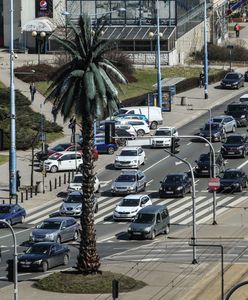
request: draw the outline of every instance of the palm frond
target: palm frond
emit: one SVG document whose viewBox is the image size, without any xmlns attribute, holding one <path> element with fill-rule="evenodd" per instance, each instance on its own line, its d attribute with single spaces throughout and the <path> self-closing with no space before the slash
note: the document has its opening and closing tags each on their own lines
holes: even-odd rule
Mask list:
<svg viewBox="0 0 248 300">
<path fill-rule="evenodd" d="M 85 92 L 86 96 L 89 100 L 93 100 L 95 98 L 96 94 L 96 90 L 94 78 L 94 73 L 91 71 L 86 71 L 84 74 L 83 80 L 83 84 L 85 88 Z"/>
<path fill-rule="evenodd" d="M 108 91 L 113 95 L 117 97 L 118 95 L 118 91 L 106 73 L 103 69 L 104 68 L 99 67 L 99 70 L 105 83 L 105 87 L 106 86 Z"/>
<path fill-rule="evenodd" d="M 54 36 L 54 40 L 55 40 L 67 51 L 74 57 L 77 57 L 79 60 L 82 59 L 77 50 L 73 49 L 69 43 L 69 40 L 65 40 L 56 36 Z"/>
<path fill-rule="evenodd" d="M 128 82 L 124 75 L 112 64 L 107 60 L 105 58 L 103 62 L 99 62 L 99 65 L 105 70 L 107 74 L 110 73 L 113 79 L 118 82 L 120 83 L 127 84 Z"/>
<path fill-rule="evenodd" d="M 96 87 L 100 97 L 105 101 L 106 101 L 106 90 L 104 82 L 100 72 L 96 65 L 93 63 L 89 65 L 94 75 L 94 79 Z"/>
</svg>

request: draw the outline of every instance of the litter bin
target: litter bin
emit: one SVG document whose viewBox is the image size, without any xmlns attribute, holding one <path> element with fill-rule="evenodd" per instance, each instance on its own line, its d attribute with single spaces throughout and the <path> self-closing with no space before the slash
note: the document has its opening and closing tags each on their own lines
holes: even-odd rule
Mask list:
<svg viewBox="0 0 248 300">
<path fill-rule="evenodd" d="M 187 102 L 186 104 L 187 99 L 188 98 L 184 96 L 182 97 L 181 98 L 181 106 L 186 106 Z"/>
<path fill-rule="evenodd" d="M 43 182 L 41 181 L 37 181 L 36 183 L 37 189 L 37 193 L 42 193 L 43 191 Z"/>
</svg>

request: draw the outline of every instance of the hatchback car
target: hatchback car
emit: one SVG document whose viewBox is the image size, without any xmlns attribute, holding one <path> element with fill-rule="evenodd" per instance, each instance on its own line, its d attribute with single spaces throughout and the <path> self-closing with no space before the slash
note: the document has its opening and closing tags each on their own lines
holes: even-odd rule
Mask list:
<svg viewBox="0 0 248 300">
<path fill-rule="evenodd" d="M 222 88 L 239 89 L 240 87 L 244 87 L 244 83 L 245 79 L 243 75 L 244 74 L 239 73 L 231 72 L 229 73 L 227 73 L 220 83 L 221 87 Z"/>
<path fill-rule="evenodd" d="M 191 179 L 187 173 L 171 173 L 166 176 L 163 181 L 160 182 L 161 184 L 159 191 L 160 198 L 161 197 L 169 197 L 173 196 L 184 197 L 186 193 L 190 193 L 191 191 L 192 182 Z"/>
<path fill-rule="evenodd" d="M 195 161 L 197 165 L 196 166 L 194 170 L 195 175 L 198 177 L 210 176 L 210 168 L 211 170 L 210 163 L 210 153 L 205 153 L 200 155 L 199 159 Z M 217 154 L 217 152 L 215 156 L 216 175 L 218 175 L 223 172 L 224 172 L 225 168 L 225 162 L 221 154 Z M 213 164 L 213 159 L 212 161 L 212 166 Z"/>
<path fill-rule="evenodd" d="M 121 175 L 117 177 L 117 179 L 113 181 L 112 185 L 111 190 L 112 195 L 120 194 L 121 195 L 131 194 L 141 192 L 139 191 L 144 191 L 146 187 L 147 181 L 145 174 L 142 171 L 138 170 L 122 170 Z"/>
<path fill-rule="evenodd" d="M 0 220 L 3 220 L 7 222 L 11 225 L 18 223 L 24 223 L 24 222 L 26 215 L 26 210 L 18 204 L 0 204 Z M 1 222 L 0 225 L 1 227 Z"/>
<path fill-rule="evenodd" d="M 207 122 L 210 123 L 218 123 L 223 126 L 224 130 L 226 133 L 231 132 L 235 132 L 237 127 L 237 123 L 235 119 L 231 116 L 221 115 L 220 116 L 216 116 L 212 118 L 212 119 Z"/>
<path fill-rule="evenodd" d="M 77 217 L 81 215 L 82 211 L 83 196 L 82 192 L 78 191 L 74 191 L 74 192 L 69 193 L 67 197 L 63 200 L 63 204 L 60 207 L 59 212 L 61 215 Z M 93 209 L 94 213 L 97 213 L 98 211 L 98 204 L 97 199 L 94 195 L 93 198 L 94 204 Z"/>
<path fill-rule="evenodd" d="M 129 168 L 139 168 L 140 165 L 144 165 L 146 157 L 145 152 L 141 147 L 126 147 L 124 148 L 123 148 L 120 154 L 116 156 L 115 163 L 114 161 L 114 166 L 116 169 Z"/>
<path fill-rule="evenodd" d="M 143 136 L 150 133 L 150 129 L 148 124 L 145 121 L 141 120 L 135 120 L 129 119 L 131 120 L 125 119 L 119 119 L 121 120 L 117 121 L 117 124 L 125 124 L 133 126 L 137 134 L 137 136 Z"/>
<path fill-rule="evenodd" d="M 223 126 L 219 123 L 211 122 L 213 123 L 208 123 L 202 128 L 200 128 L 200 131 L 199 136 L 201 136 L 209 140 L 211 136 L 211 142 L 223 141 L 226 137 L 226 134 Z"/>
<path fill-rule="evenodd" d="M 116 207 L 113 213 L 113 219 L 116 220 L 128 219 L 132 219 L 136 216 L 137 212 L 141 210 L 144 206 L 152 205 L 152 201 L 148 195 L 142 195 L 138 194 L 136 195 L 129 195 L 127 196 L 123 199 L 121 201 Z"/>
<path fill-rule="evenodd" d="M 145 121 L 149 126 L 149 121 L 147 117 L 145 115 L 141 114 L 119 114 L 114 117 L 114 119 L 117 121 L 121 120 L 119 119 L 132 120 L 141 120 Z"/>
<path fill-rule="evenodd" d="M 75 174 L 72 180 L 69 184 L 67 190 L 69 192 L 76 191 L 80 191 L 82 188 L 83 179 L 83 175 L 81 174 Z M 100 182 L 97 176 L 95 176 L 94 188 L 94 192 L 97 193 L 100 191 Z"/>
<path fill-rule="evenodd" d="M 227 110 L 225 112 L 226 115 L 229 115 L 235 118 L 236 121 L 238 126 L 241 127 L 246 127 L 248 124 L 248 102 L 240 103 L 242 102 L 233 102 L 227 106 Z"/>
<path fill-rule="evenodd" d="M 40 242 L 33 245 L 26 250 L 24 254 L 18 257 L 18 270 L 36 270 L 40 271 L 45 272 L 49 269 L 61 265 L 67 265 L 69 261 L 69 255 L 70 251 L 67 246 L 52 242 Z"/>
<path fill-rule="evenodd" d="M 79 225 L 74 218 L 68 217 L 53 217 L 51 218 L 45 219 L 43 222 L 35 227 L 30 234 L 30 241 L 35 242 L 47 241 L 51 241 L 59 243 L 70 240 L 78 240 L 80 226 Z"/>
<path fill-rule="evenodd" d="M 234 135 L 228 136 L 226 142 L 222 145 L 221 149 L 221 153 L 224 158 L 227 157 L 233 157 L 235 156 L 245 158 L 245 157 L 248 152 L 248 136 L 244 134 L 238 134 Z"/>
<path fill-rule="evenodd" d="M 228 169 L 224 172 L 223 177 L 220 178 L 220 187 L 218 190 L 218 191 L 229 190 L 233 191 L 237 191 L 241 192 L 243 189 L 247 187 L 247 181 L 248 179 L 246 173 L 241 169 Z"/>
<path fill-rule="evenodd" d="M 75 170 L 81 166 L 83 162 L 81 154 L 75 154 L 75 152 L 66 152 L 64 153 L 55 153 L 48 158 L 48 159 L 44 161 L 44 166 L 46 171 L 49 172 L 56 173 L 57 171 L 74 170 Z M 43 170 L 43 161 L 40 165 L 40 169 Z"/>
<path fill-rule="evenodd" d="M 98 153 L 103 154 L 101 153 L 113 154 L 118 149 L 118 145 L 115 143 L 106 143 L 105 140 L 105 136 L 103 135 L 98 135 L 100 136 L 96 136 L 95 143 L 96 148 L 98 152 Z"/>
<path fill-rule="evenodd" d="M 178 136 L 178 132 L 176 128 L 174 127 L 160 127 L 156 129 L 156 130 L 153 137 L 151 139 L 151 148 L 157 148 L 166 147 L 170 147 L 171 145 L 171 136 L 179 137 Z"/>
</svg>

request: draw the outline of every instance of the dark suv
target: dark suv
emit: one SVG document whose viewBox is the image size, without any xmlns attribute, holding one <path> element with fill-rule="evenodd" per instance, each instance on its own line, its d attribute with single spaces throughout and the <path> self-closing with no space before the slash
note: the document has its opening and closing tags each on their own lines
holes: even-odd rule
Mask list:
<svg viewBox="0 0 248 300">
<path fill-rule="evenodd" d="M 186 193 L 190 193 L 191 191 L 191 179 L 187 173 L 171 173 L 166 176 L 163 181 L 160 181 L 161 185 L 160 189 L 159 190 L 159 196 L 162 197 L 169 197 L 173 196 L 184 197 Z"/>
<path fill-rule="evenodd" d="M 226 142 L 222 145 L 221 149 L 221 153 L 224 158 L 230 156 L 236 156 L 240 157 L 245 158 L 246 155 L 248 151 L 248 139 L 247 135 L 243 134 L 238 134 L 236 135 L 232 135 L 227 137 Z"/>
<path fill-rule="evenodd" d="M 239 169 L 227 169 L 224 173 L 222 178 L 220 178 L 220 189 L 217 191 L 229 190 L 233 191 L 237 191 L 241 192 L 243 189 L 247 187 L 247 181 L 248 179 L 246 174 L 243 170 Z"/>
<path fill-rule="evenodd" d="M 210 140 L 210 134 L 211 136 L 211 140 L 212 142 L 217 141 L 223 141 L 226 137 L 225 131 L 223 126 L 221 124 L 212 122 L 213 123 L 209 123 L 205 124 L 203 128 L 200 128 L 200 131 L 199 136 L 201 136 L 205 138 Z"/>
<path fill-rule="evenodd" d="M 226 109 L 225 114 L 229 115 L 235 118 L 236 121 L 238 126 L 240 127 L 244 126 L 245 128 L 248 124 L 248 103 L 234 102 L 227 106 L 227 111 Z"/>
<path fill-rule="evenodd" d="M 213 174 L 210 174 L 210 153 L 205 153 L 200 155 L 199 159 L 195 161 L 197 165 L 196 164 L 195 170 L 195 174 L 197 177 L 201 177 L 208 176 L 208 177 Z M 216 152 L 215 162 L 216 168 L 216 175 L 218 175 L 224 171 L 225 169 L 225 162 L 221 154 L 217 154 Z"/>
</svg>

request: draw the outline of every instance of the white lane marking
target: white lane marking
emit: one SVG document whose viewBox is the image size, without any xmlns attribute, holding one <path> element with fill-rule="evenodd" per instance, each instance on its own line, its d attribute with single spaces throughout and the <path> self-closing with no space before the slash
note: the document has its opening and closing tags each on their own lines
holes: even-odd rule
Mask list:
<svg viewBox="0 0 248 300">
<path fill-rule="evenodd" d="M 192 142 L 188 142 L 186 145 L 188 146 L 192 144 Z"/>
<path fill-rule="evenodd" d="M 153 178 L 152 180 L 151 180 L 147 182 L 147 186 L 151 184 L 154 180 Z"/>
<path fill-rule="evenodd" d="M 106 186 L 110 184 L 111 182 L 112 184 L 112 180 L 108 180 L 106 181 L 100 181 L 100 184 L 101 188 Z"/>
<path fill-rule="evenodd" d="M 247 164 L 248 164 L 248 160 L 247 160 L 239 166 L 238 165 L 237 169 L 240 169 Z"/>
<path fill-rule="evenodd" d="M 56 208 L 59 208 L 63 202 L 62 202 L 60 203 L 59 203 L 44 210 L 42 210 L 25 218 L 25 222 L 28 223 L 28 221 L 41 215 L 41 214 L 48 213 L 52 211 Z"/>
<path fill-rule="evenodd" d="M 143 171 L 144 172 L 148 171 L 149 170 L 155 166 L 159 164 L 163 161 L 170 157 L 169 155 L 165 157 L 155 163 Z"/>
</svg>

